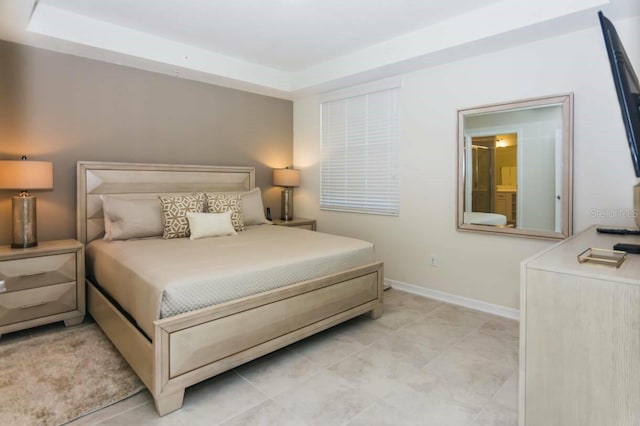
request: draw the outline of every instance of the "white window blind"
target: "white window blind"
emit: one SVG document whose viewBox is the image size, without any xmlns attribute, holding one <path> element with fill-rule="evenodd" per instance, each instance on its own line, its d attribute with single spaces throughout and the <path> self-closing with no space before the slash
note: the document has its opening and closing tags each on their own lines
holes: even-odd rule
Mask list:
<svg viewBox="0 0 640 426">
<path fill-rule="evenodd" d="M 399 156 L 399 134 L 398 87 L 394 88 L 322 103 L 321 184 L 320 209 L 391 215 L 399 215 L 399 189 L 398 178 Z"/>
</svg>

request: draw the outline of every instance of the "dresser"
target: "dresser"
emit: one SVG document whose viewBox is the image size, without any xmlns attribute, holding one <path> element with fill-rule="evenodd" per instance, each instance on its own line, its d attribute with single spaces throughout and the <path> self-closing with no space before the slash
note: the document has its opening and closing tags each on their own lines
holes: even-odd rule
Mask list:
<svg viewBox="0 0 640 426">
<path fill-rule="evenodd" d="M 625 236 L 597 234 L 595 226 L 521 263 L 520 382 L 520 426 L 567 426 L 640 425 L 640 255 L 629 254 L 620 267 L 578 262 L 577 256 L 587 248 L 611 249 L 618 242 L 640 244 L 640 236 Z"/>
<path fill-rule="evenodd" d="M 40 242 L 35 248 L 15 249 L 8 246 L 0 246 L 0 335 L 6 333 L 58 321 L 64 321 L 66 326 L 76 325 L 83 321 L 85 314 L 84 248 L 80 241 L 66 240 Z"/>
</svg>

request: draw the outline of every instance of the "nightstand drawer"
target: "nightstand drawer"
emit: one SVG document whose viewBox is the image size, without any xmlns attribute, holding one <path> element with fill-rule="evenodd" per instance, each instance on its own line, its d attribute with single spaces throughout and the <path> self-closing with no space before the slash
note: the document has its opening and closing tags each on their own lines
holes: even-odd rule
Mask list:
<svg viewBox="0 0 640 426">
<path fill-rule="evenodd" d="M 51 315 L 72 311 L 77 309 L 76 291 L 76 281 L 62 284 L 53 285 L 45 287 L 13 292 L 0 295 L 0 325 L 6 325 L 18 322 Z"/>
<path fill-rule="evenodd" d="M 62 254 L 11 260 L 0 262 L 0 294 L 13 292 L 65 283 L 72 281 L 76 281 L 76 253 L 66 253 Z"/>
</svg>

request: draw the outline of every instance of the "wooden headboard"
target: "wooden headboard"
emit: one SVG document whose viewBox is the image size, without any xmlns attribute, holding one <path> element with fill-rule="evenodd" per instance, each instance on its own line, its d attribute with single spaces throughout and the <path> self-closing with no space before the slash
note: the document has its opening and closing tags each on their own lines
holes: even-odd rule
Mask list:
<svg viewBox="0 0 640 426">
<path fill-rule="evenodd" d="M 159 195 L 188 194 L 195 192 L 212 192 L 247 191 L 255 187 L 255 167 L 208 166 L 128 163 L 78 161 L 77 166 L 77 239 L 85 244 L 104 235 L 104 224 L 101 195 L 105 194 L 116 195 L 128 198 L 154 198 Z"/>
</svg>

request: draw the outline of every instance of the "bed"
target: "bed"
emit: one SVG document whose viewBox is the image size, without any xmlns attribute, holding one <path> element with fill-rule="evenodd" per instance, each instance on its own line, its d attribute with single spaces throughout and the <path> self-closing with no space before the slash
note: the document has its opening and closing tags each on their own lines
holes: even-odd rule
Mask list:
<svg viewBox="0 0 640 426">
<path fill-rule="evenodd" d="M 467 224 L 488 225 L 495 226 L 503 226 L 507 224 L 506 216 L 501 214 L 480 212 L 464 212 L 464 223 Z"/>
<path fill-rule="evenodd" d="M 164 240 L 166 249 L 158 249 L 154 238 L 111 243 L 101 241 L 105 231 L 102 196 L 119 196 L 132 199 L 203 192 L 240 192 L 254 189 L 255 170 L 250 167 L 232 167 L 86 162 L 78 162 L 77 169 L 78 239 L 87 245 L 87 304 L 89 313 L 121 353 L 152 394 L 157 412 L 162 416 L 182 407 L 185 388 L 354 317 L 369 312 L 374 319 L 383 314 L 383 264 L 372 259 L 364 242 L 297 229 L 267 225 L 250 227 L 233 237 Z M 174 308 L 170 291 L 165 292 L 164 282 L 178 282 L 189 294 L 200 292 L 201 279 L 184 282 L 179 265 L 196 275 L 203 273 L 198 267 L 210 261 L 196 258 L 196 253 L 219 253 L 215 271 L 235 278 L 233 289 L 244 284 L 253 289 L 238 298 L 232 291 L 217 291 L 202 306 L 190 301 L 191 309 Z M 275 256 L 276 250 L 267 250 L 271 241 L 278 241 L 278 247 L 299 245 L 297 249 Z M 248 269 L 262 274 L 258 285 L 251 284 L 251 276 L 239 272 Z M 176 268 L 144 267 L 150 260 L 165 266 L 175 261 Z M 135 282 L 145 278 L 151 287 L 141 291 Z M 297 262 L 301 268 L 297 273 L 289 264 L 281 262 L 285 259 Z M 110 274 L 117 263 L 125 265 L 125 272 Z M 338 247 L 344 247 L 342 258 L 334 257 Z M 164 311 L 165 294 L 170 306 L 169 312 Z M 106 291 L 101 282 L 111 281 Z M 137 305 L 145 314 L 138 313 L 132 305 Z M 229 246 L 237 246 L 237 252 L 230 252 Z M 172 254 L 167 258 L 161 258 L 163 252 Z M 319 266 L 310 268 L 316 258 Z"/>
</svg>

